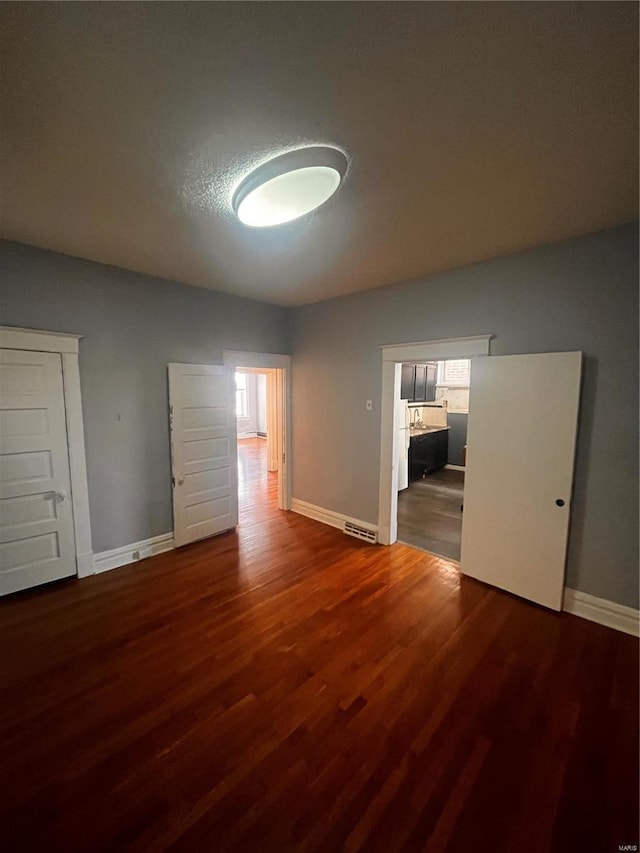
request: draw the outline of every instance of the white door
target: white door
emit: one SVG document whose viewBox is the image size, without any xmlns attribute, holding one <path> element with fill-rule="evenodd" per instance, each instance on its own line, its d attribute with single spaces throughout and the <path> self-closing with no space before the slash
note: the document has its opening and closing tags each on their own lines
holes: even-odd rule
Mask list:
<svg viewBox="0 0 640 853">
<path fill-rule="evenodd" d="M 238 524 L 236 419 L 234 373 L 223 366 L 169 364 L 169 390 L 175 544 L 179 546 L 231 529 Z"/>
<path fill-rule="evenodd" d="M 556 610 L 561 610 L 572 489 L 582 358 L 579 352 L 480 357 L 472 359 L 461 553 L 461 572 Z"/>
<path fill-rule="evenodd" d="M 0 349 L 0 594 L 6 594 L 76 574 L 76 564 L 61 356 L 57 354 Z"/>
</svg>

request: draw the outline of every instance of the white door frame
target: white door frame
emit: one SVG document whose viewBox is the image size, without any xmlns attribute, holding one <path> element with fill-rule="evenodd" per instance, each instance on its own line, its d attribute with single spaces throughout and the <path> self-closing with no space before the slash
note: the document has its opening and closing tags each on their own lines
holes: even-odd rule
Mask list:
<svg viewBox="0 0 640 853">
<path fill-rule="evenodd" d="M 290 510 L 291 504 L 291 356 L 287 355 L 223 350 L 223 364 L 234 369 L 242 368 L 275 371 L 276 378 L 277 445 L 279 453 L 278 476 L 278 509 Z"/>
<path fill-rule="evenodd" d="M 399 462 L 396 437 L 399 426 L 396 401 L 400 399 L 401 365 L 405 362 L 423 362 L 472 357 L 480 355 L 489 355 L 489 344 L 492 334 L 403 344 L 381 346 L 383 364 L 381 414 L 381 433 L 378 535 L 380 544 L 390 545 L 397 541 L 397 506 L 396 475 Z"/>
<path fill-rule="evenodd" d="M 0 348 L 16 350 L 57 353 L 61 355 L 70 475 L 77 576 L 81 578 L 94 574 L 94 557 L 92 548 L 85 448 L 79 367 L 79 342 L 81 335 L 26 329 L 0 325 Z"/>
</svg>

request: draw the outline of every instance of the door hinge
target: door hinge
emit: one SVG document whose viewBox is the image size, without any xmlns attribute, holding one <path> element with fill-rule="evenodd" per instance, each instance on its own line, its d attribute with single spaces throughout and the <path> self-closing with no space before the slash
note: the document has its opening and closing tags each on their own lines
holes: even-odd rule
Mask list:
<svg viewBox="0 0 640 853">
<path fill-rule="evenodd" d="M 282 463 L 285 464 L 286 462 L 286 455 L 283 451 L 282 458 Z"/>
<path fill-rule="evenodd" d="M 173 477 L 171 478 L 172 488 L 175 488 L 175 477 Z"/>
</svg>

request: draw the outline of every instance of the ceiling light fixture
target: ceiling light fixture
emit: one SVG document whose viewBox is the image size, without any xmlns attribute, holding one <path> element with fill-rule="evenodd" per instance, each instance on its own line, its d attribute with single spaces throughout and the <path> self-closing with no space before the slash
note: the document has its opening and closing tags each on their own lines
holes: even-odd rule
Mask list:
<svg viewBox="0 0 640 853">
<path fill-rule="evenodd" d="M 266 227 L 282 224 L 298 218 L 317 208 L 333 195 L 340 185 L 347 168 L 347 159 L 344 153 L 338 149 L 327 146 L 313 146 L 287 152 L 263 164 L 246 176 L 234 192 L 232 202 L 234 211 L 243 224 L 255 227 Z"/>
</svg>

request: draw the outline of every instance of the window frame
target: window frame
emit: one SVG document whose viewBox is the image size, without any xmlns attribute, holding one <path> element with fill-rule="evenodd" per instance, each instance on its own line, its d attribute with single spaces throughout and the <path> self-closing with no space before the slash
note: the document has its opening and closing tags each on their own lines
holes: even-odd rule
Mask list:
<svg viewBox="0 0 640 853">
<path fill-rule="evenodd" d="M 235 407 L 236 415 L 236 419 L 244 418 L 248 418 L 248 407 L 247 384 L 247 374 L 239 371 L 235 371 L 236 401 Z M 239 377 L 242 381 L 242 384 L 239 384 Z"/>
<path fill-rule="evenodd" d="M 471 359 L 448 359 L 444 360 L 438 361 L 438 367 L 436 381 L 436 387 L 463 389 L 470 387 L 470 381 Z M 465 380 L 461 382 L 454 380 L 447 380 L 445 373 L 447 364 L 452 362 L 466 362 L 467 366 L 467 375 Z"/>
</svg>

